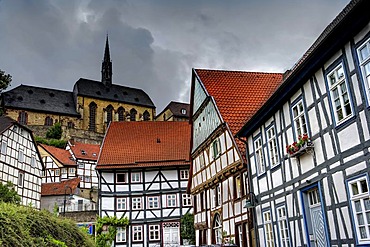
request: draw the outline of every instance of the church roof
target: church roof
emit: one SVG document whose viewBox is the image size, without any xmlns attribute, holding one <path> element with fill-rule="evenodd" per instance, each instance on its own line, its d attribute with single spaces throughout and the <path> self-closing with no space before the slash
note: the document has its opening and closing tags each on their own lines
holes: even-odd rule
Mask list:
<svg viewBox="0 0 370 247">
<path fill-rule="evenodd" d="M 190 165 L 189 157 L 190 149 L 190 126 L 188 122 L 161 122 L 143 121 L 141 122 L 112 122 L 107 130 L 98 161 L 97 169 L 131 168 L 140 167 L 177 166 L 178 165 Z"/>
<path fill-rule="evenodd" d="M 92 80 L 81 78 L 74 84 L 74 93 L 80 96 L 90 97 L 92 98 L 112 101 L 137 105 L 154 108 L 155 106 L 150 98 L 143 90 L 119 85 L 113 84 L 107 87 L 100 81 Z"/>
<path fill-rule="evenodd" d="M 41 112 L 54 113 L 64 115 L 75 116 L 79 116 L 76 110 L 72 92 L 58 90 L 25 85 L 21 85 L 13 89 L 3 93 L 3 103 L 6 108 L 13 108 L 34 111 Z"/>
<path fill-rule="evenodd" d="M 177 102 L 173 101 L 171 101 L 164 109 L 162 112 L 157 115 L 158 116 L 160 115 L 168 109 L 172 112 L 173 116 L 183 118 L 189 118 L 190 114 L 190 104 L 186 103 Z M 182 109 L 185 109 L 185 114 L 182 113 Z"/>
</svg>

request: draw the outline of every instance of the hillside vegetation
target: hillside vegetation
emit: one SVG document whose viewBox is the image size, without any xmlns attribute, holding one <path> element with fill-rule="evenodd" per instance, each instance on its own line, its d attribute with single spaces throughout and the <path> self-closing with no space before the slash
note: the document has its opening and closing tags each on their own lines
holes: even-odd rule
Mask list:
<svg viewBox="0 0 370 247">
<path fill-rule="evenodd" d="M 79 229 L 73 221 L 55 216 L 46 211 L 39 211 L 30 207 L 21 206 L 14 204 L 0 202 L 0 246 L 11 247 L 29 247 L 33 246 L 42 247 L 65 247 L 84 246 L 88 247 L 95 246 L 93 239 L 85 232 L 81 229 Z"/>
</svg>

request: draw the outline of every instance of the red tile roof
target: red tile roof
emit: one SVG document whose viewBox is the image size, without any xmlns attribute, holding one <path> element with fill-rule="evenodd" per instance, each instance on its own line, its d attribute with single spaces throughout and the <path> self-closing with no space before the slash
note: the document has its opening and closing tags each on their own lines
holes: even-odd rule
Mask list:
<svg viewBox="0 0 370 247">
<path fill-rule="evenodd" d="M 42 144 L 38 144 L 43 148 L 47 151 L 47 152 L 61 163 L 64 165 L 76 165 L 76 163 L 70 153 L 70 152 L 64 149 L 59 148 Z"/>
<path fill-rule="evenodd" d="M 70 194 L 71 192 L 69 188 L 68 190 L 68 187 L 66 191 L 66 186 L 68 186 L 72 188 L 72 194 L 74 194 L 76 189 L 78 186 L 80 182 L 80 178 L 75 178 L 73 179 L 65 180 L 61 182 L 57 183 L 43 183 L 41 187 L 41 195 L 44 196 L 59 195 Z"/>
<path fill-rule="evenodd" d="M 97 161 L 100 150 L 100 145 L 96 144 L 89 144 L 78 142 L 74 142 L 70 144 L 69 145 L 73 153 L 77 159 L 80 159 Z"/>
<path fill-rule="evenodd" d="M 196 73 L 205 87 L 209 95 L 213 97 L 223 119 L 228 125 L 234 136 L 268 99 L 276 90 L 281 84 L 283 80 L 283 74 L 279 73 L 246 72 L 242 71 L 231 71 L 213 70 L 195 69 Z M 236 138 L 239 147 L 243 155 L 245 152 L 245 145 Z"/>
<path fill-rule="evenodd" d="M 190 148 L 190 125 L 186 122 L 144 122 L 112 122 L 107 130 L 102 147 L 98 162 L 97 169 L 108 168 L 125 168 L 149 166 L 161 166 L 190 164 L 189 158 Z"/>
</svg>

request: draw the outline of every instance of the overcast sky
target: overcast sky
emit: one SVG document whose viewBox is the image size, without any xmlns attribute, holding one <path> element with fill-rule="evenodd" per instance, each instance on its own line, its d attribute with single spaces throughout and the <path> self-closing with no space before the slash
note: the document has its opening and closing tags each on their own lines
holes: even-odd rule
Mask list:
<svg viewBox="0 0 370 247">
<path fill-rule="evenodd" d="M 152 99 L 157 108 L 157 114 L 171 101 L 189 102 L 191 69 L 196 68 L 272 72 L 283 72 L 293 66 L 323 30 L 349 2 L 349 0 L 188 0 L 92 0 L 72 1 L 0 0 L 0 68 L 13 76 L 12 88 L 22 84 L 72 91 L 74 83 L 80 78 L 101 80 L 101 64 L 103 57 L 106 34 L 109 33 L 110 48 L 113 65 L 113 83 L 143 89 Z"/>
</svg>

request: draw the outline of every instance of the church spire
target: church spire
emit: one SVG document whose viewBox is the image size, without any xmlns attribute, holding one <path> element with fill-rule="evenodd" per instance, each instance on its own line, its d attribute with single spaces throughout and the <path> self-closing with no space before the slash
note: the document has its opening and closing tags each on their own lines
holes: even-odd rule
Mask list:
<svg viewBox="0 0 370 247">
<path fill-rule="evenodd" d="M 112 63 L 110 59 L 109 43 L 108 39 L 108 35 L 107 33 L 106 41 L 104 57 L 104 59 L 102 63 L 102 83 L 107 86 L 110 86 L 112 83 Z"/>
</svg>

